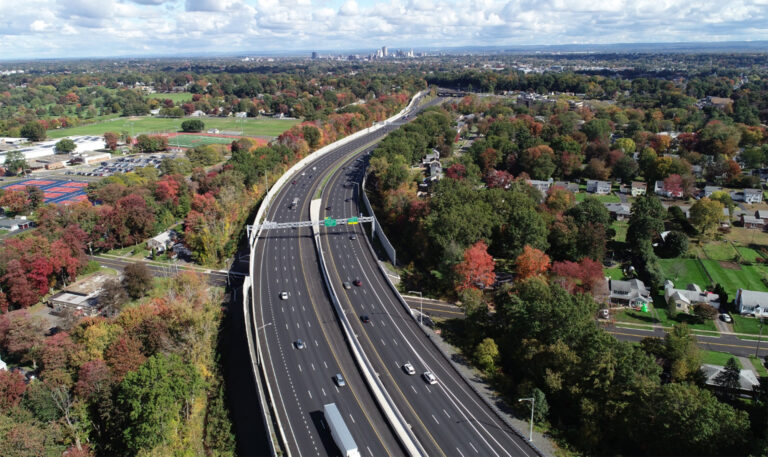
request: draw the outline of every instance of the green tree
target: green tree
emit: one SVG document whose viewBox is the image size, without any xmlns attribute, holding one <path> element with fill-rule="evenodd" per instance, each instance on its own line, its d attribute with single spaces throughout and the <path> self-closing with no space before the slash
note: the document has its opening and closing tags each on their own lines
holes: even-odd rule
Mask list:
<svg viewBox="0 0 768 457">
<path fill-rule="evenodd" d="M 672 380 L 680 382 L 681 381 L 696 380 L 701 376 L 700 368 L 701 364 L 701 358 L 696 339 L 689 327 L 685 324 L 676 324 L 672 329 L 665 337 L 666 357 L 670 364 L 670 369 Z"/>
<path fill-rule="evenodd" d="M 626 154 L 633 154 L 636 150 L 636 144 L 631 138 L 627 138 L 623 137 L 624 138 L 619 138 L 615 141 L 614 146 Z"/>
<path fill-rule="evenodd" d="M 58 154 L 66 154 L 70 153 L 76 149 L 77 145 L 73 140 L 66 138 L 59 140 L 55 145 L 55 152 Z"/>
<path fill-rule="evenodd" d="M 314 149 L 318 147 L 320 143 L 321 138 L 321 134 L 317 127 L 310 125 L 306 125 L 302 127 L 302 132 L 303 136 L 310 148 Z"/>
<path fill-rule="evenodd" d="M 690 209 L 690 220 L 694 227 L 698 230 L 702 237 L 711 237 L 716 231 L 723 216 L 723 204 L 718 201 L 714 201 L 704 197 L 694 203 Z"/>
<path fill-rule="evenodd" d="M 484 370 L 486 373 L 491 374 L 495 373 L 499 357 L 499 349 L 493 338 L 488 337 L 482 340 L 477 346 L 475 350 L 474 356 L 480 368 Z"/>
<path fill-rule="evenodd" d="M 25 173 L 29 166 L 22 152 L 16 150 L 12 150 L 7 153 L 4 163 L 4 166 L 8 172 L 13 175 L 21 174 L 25 174 Z"/>
<path fill-rule="evenodd" d="M 613 176 L 622 181 L 623 184 L 633 180 L 637 176 L 639 169 L 638 163 L 631 157 L 624 155 L 614 165 L 612 169 Z"/>
<path fill-rule="evenodd" d="M 46 131 L 44 127 L 40 122 L 34 121 L 30 121 L 21 128 L 20 135 L 25 138 L 29 139 L 31 141 L 41 141 L 45 140 L 46 136 Z"/>
<path fill-rule="evenodd" d="M 735 399 L 740 387 L 740 370 L 735 358 L 731 357 L 727 362 L 723 370 L 715 377 L 714 382 L 719 388 L 723 397 L 731 401 Z"/>
<path fill-rule="evenodd" d="M 612 131 L 612 127 L 609 120 L 596 118 L 587 122 L 583 125 L 581 130 L 587 137 L 589 141 L 607 141 Z"/>
<path fill-rule="evenodd" d="M 644 241 L 650 241 L 653 237 L 664 229 L 663 219 L 667 212 L 657 197 L 652 195 L 639 196 L 635 201 L 632 206 L 627 237 L 627 241 L 632 249 L 636 248 Z"/>
<path fill-rule="evenodd" d="M 199 394 L 203 386 L 203 380 L 195 368 L 176 355 L 156 355 L 151 357 L 136 371 L 127 374 L 116 390 L 116 405 L 119 412 L 119 419 L 122 423 L 122 440 L 127 452 L 134 456 L 143 450 L 149 450 L 158 445 L 169 441 L 190 412 L 194 397 Z"/>
<path fill-rule="evenodd" d="M 187 132 L 199 132 L 204 130 L 205 126 L 204 122 L 198 119 L 187 120 L 183 121 L 181 125 L 182 131 Z"/>
<path fill-rule="evenodd" d="M 664 241 L 664 249 L 666 256 L 672 258 L 681 256 L 687 252 L 689 245 L 689 239 L 685 233 L 678 231 L 670 231 L 667 235 Z"/>
</svg>

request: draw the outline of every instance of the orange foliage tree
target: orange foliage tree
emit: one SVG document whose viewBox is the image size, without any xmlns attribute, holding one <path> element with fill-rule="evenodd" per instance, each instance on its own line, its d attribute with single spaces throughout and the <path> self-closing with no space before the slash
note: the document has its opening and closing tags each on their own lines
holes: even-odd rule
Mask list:
<svg viewBox="0 0 768 457">
<path fill-rule="evenodd" d="M 550 257 L 540 250 L 526 245 L 523 250 L 523 253 L 518 256 L 516 260 L 517 274 L 517 279 L 522 280 L 543 274 L 550 268 Z"/>
</svg>

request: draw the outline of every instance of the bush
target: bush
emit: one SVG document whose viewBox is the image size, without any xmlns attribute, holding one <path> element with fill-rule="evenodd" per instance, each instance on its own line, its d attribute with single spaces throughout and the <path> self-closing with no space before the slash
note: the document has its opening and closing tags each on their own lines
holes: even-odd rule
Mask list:
<svg viewBox="0 0 768 457">
<path fill-rule="evenodd" d="M 716 318 L 718 314 L 718 310 L 712 306 L 707 304 L 698 304 L 694 306 L 694 315 L 702 322 L 707 320 L 711 320 Z"/>
<path fill-rule="evenodd" d="M 181 123 L 181 127 L 184 132 L 198 132 L 202 131 L 205 127 L 204 122 L 200 120 L 187 120 Z"/>
<path fill-rule="evenodd" d="M 58 154 L 66 154 L 71 152 L 75 150 L 77 146 L 73 140 L 65 138 L 55 143 L 55 152 Z"/>
</svg>

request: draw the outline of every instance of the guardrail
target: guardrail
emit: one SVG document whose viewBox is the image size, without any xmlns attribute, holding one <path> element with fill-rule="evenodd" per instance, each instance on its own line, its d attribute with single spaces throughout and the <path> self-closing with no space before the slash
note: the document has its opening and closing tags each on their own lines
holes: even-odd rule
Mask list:
<svg viewBox="0 0 768 457">
<path fill-rule="evenodd" d="M 360 192 L 365 206 L 368 213 L 374 220 L 372 234 L 378 238 L 383 248 L 393 265 L 397 266 L 396 259 L 396 251 L 384 232 L 373 210 L 366 193 L 365 188 L 367 177 L 367 173 L 364 177 L 360 186 Z"/>
<path fill-rule="evenodd" d="M 427 93 L 427 91 L 421 91 L 414 96 L 410 102 L 403 110 L 383 122 L 359 131 L 333 143 L 317 150 L 302 159 L 290 168 L 274 183 L 265 196 L 253 221 L 255 227 L 265 216 L 271 202 L 286 182 L 290 179 L 301 169 L 337 148 L 369 133 L 379 130 L 407 112 L 420 97 Z M 263 358 L 258 335 L 258 328 L 255 324 L 255 313 L 246 312 L 245 316 L 252 316 L 256 331 L 254 335 L 247 334 L 249 345 L 252 345 L 255 338 L 256 348 L 256 355 L 249 348 L 249 353 L 254 371 L 254 376 L 257 386 L 261 386 L 261 379 L 254 366 L 258 366 L 262 376 L 265 381 L 269 378 L 262 362 Z M 269 382 L 266 382 L 266 389 L 268 408 L 263 408 L 265 423 L 276 423 L 285 454 L 290 456 L 290 450 L 287 444 L 284 430 L 276 412 L 274 416 L 267 417 L 273 410 L 275 403 Z M 255 252 L 256 244 L 261 235 L 261 229 L 257 231 L 253 230 L 248 233 L 250 250 L 249 263 L 249 277 L 245 279 L 250 285 L 251 305 L 255 306 L 255 298 L 253 298 L 253 283 L 255 263 Z M 269 433 L 270 447 L 274 457 L 277 446 L 274 442 L 273 435 Z M 244 292 L 243 297 L 244 310 L 248 307 L 248 298 Z M 247 290 L 244 286 L 243 291 Z"/>
</svg>

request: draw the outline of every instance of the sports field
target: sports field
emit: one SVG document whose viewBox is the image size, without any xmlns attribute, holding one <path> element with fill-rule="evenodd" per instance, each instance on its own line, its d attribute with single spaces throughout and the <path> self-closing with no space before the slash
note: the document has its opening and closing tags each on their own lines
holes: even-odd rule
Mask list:
<svg viewBox="0 0 768 457">
<path fill-rule="evenodd" d="M 119 117 L 92 124 L 69 128 L 56 129 L 47 131 L 47 136 L 54 139 L 72 135 L 102 135 L 106 132 L 127 132 L 135 136 L 139 134 L 173 133 L 181 131 L 181 123 L 189 118 L 158 118 L 145 116 L 143 117 Z M 203 121 L 206 129 L 216 129 L 229 132 L 242 132 L 242 136 L 276 137 L 301 121 L 293 119 L 253 118 L 203 117 L 205 118 L 195 118 Z"/>
<path fill-rule="evenodd" d="M 169 135 L 168 140 L 168 146 L 175 146 L 185 148 L 193 148 L 197 146 L 211 144 L 229 144 L 237 138 L 229 137 L 223 137 L 203 135 L 185 134 L 181 134 L 177 135 Z"/>
<path fill-rule="evenodd" d="M 31 179 L 4 186 L 3 190 L 23 191 L 29 185 L 38 187 L 43 190 L 45 203 L 72 203 L 87 200 L 85 189 L 88 185 L 88 182 L 74 181 L 66 181 L 50 179 Z"/>
</svg>

